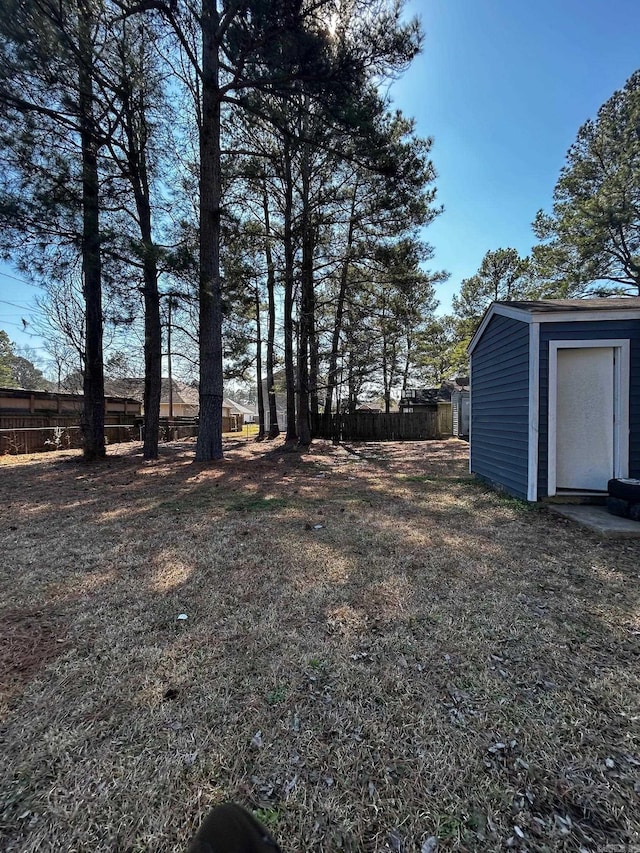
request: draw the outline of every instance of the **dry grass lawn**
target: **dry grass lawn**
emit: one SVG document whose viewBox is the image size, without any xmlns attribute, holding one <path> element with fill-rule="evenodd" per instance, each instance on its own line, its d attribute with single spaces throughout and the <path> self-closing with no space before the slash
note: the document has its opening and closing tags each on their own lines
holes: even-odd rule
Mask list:
<svg viewBox="0 0 640 853">
<path fill-rule="evenodd" d="M 0 745 L 0 850 L 16 851 L 180 851 L 211 805 L 231 797 L 255 810 L 289 851 L 504 851 L 627 851 L 640 849 L 640 546 L 633 542 L 605 542 L 544 510 L 499 496 L 467 476 L 466 445 L 457 441 L 350 445 L 344 448 L 317 441 L 308 454 L 284 453 L 280 444 L 234 440 L 221 464 L 195 465 L 191 442 L 164 446 L 160 462 L 144 463 L 138 445 L 114 448 L 105 463 L 86 468 L 72 452 L 0 460 Z"/>
</svg>

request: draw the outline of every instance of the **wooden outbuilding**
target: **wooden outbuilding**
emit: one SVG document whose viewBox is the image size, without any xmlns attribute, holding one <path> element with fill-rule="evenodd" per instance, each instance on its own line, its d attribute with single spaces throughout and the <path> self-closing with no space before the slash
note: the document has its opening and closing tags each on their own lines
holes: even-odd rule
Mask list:
<svg viewBox="0 0 640 853">
<path fill-rule="evenodd" d="M 494 302 L 488 309 L 469 346 L 471 362 L 470 471 L 514 496 L 533 501 L 556 495 L 605 495 L 610 477 L 640 478 L 640 298 L 622 298 Z"/>
</svg>

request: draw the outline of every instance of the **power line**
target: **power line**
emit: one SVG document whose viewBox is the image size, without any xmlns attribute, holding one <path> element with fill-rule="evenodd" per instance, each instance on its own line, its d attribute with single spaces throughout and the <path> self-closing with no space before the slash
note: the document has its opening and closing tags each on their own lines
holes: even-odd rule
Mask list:
<svg viewBox="0 0 640 853">
<path fill-rule="evenodd" d="M 15 344 L 20 348 L 24 349 L 28 349 L 29 352 L 33 351 L 38 352 L 43 352 L 47 353 L 47 355 L 51 356 L 51 351 L 46 348 L 47 347 L 41 346 L 34 346 L 30 344 L 19 344 Z"/>
<path fill-rule="evenodd" d="M 20 329 L 25 330 L 25 326 L 21 323 L 19 324 L 8 320 L 4 320 L 0 319 L 0 323 L 3 325 L 8 325 L 13 326 Z M 30 335 L 28 336 L 36 336 L 26 332 L 25 333 Z"/>
<path fill-rule="evenodd" d="M 37 309 L 32 309 L 31 307 L 22 305 L 12 302 L 0 299 L 0 304 L 8 305 L 14 307 L 18 308 L 22 311 L 26 312 L 31 311 Z"/>
<path fill-rule="evenodd" d="M 39 288 L 40 290 L 40 286 L 38 285 L 15 276 L 2 271 L 0 271 L 0 275 L 6 278 L 8 278 L 29 286 Z"/>
</svg>

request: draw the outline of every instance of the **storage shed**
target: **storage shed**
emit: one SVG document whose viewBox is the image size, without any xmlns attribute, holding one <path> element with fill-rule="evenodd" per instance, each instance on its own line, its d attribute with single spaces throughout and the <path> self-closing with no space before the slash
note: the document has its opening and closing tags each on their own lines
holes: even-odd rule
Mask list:
<svg viewBox="0 0 640 853">
<path fill-rule="evenodd" d="M 452 392 L 451 397 L 452 427 L 452 433 L 455 437 L 464 438 L 468 438 L 469 434 L 470 395 L 468 389 L 460 389 Z"/>
<path fill-rule="evenodd" d="M 640 298 L 623 298 L 494 302 L 487 311 L 470 344 L 471 379 L 470 470 L 479 477 L 517 497 L 534 501 L 553 495 L 595 495 L 606 493 L 608 479 L 616 477 L 640 478 Z"/>
</svg>

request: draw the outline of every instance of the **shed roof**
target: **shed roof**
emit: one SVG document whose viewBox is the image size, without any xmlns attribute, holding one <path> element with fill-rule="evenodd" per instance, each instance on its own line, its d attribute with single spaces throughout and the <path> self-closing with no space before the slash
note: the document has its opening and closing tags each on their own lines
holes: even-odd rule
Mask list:
<svg viewBox="0 0 640 853">
<path fill-rule="evenodd" d="M 640 297 L 611 297 L 608 298 L 572 299 L 517 301 L 499 301 L 492 304 L 497 305 L 503 305 L 531 313 L 548 313 L 561 312 L 569 310 L 581 312 L 585 311 L 602 310 L 608 311 L 640 309 Z"/>
<path fill-rule="evenodd" d="M 484 315 L 468 347 L 470 355 L 477 345 L 492 317 L 497 314 L 513 318 L 525 323 L 558 322 L 581 320 L 595 321 L 605 319 L 609 320 L 634 318 L 640 320 L 640 297 L 613 297 L 609 298 L 515 301 L 498 301 L 491 303 Z"/>
</svg>

